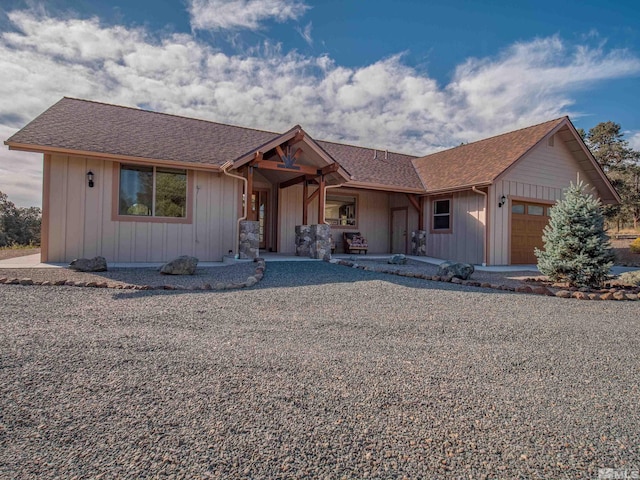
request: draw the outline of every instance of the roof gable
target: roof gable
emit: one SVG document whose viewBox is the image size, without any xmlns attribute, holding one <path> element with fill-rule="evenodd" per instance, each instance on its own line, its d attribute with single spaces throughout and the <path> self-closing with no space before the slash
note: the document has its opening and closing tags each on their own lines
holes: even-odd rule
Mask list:
<svg viewBox="0 0 640 480">
<path fill-rule="evenodd" d="M 563 122 L 568 121 L 567 116 L 554 120 L 457 147 L 413 160 L 413 164 L 424 184 L 428 193 L 450 190 L 460 188 L 490 184 L 500 175 Z"/>
</svg>

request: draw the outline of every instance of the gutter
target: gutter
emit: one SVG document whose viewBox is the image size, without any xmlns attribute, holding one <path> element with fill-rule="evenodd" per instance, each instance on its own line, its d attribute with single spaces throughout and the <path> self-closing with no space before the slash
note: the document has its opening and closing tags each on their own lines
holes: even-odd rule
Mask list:
<svg viewBox="0 0 640 480">
<path fill-rule="evenodd" d="M 237 259 L 238 253 L 239 234 L 240 228 L 240 222 L 246 220 L 248 213 L 248 207 L 250 200 L 247 190 L 248 190 L 248 180 L 241 176 L 231 173 L 227 170 L 234 164 L 230 161 L 226 161 L 222 166 L 221 169 L 223 173 L 227 176 L 238 179 L 243 181 L 243 194 L 244 198 L 243 215 L 242 217 L 238 218 L 236 226 L 236 232 L 234 246 L 234 254 Z"/>
<path fill-rule="evenodd" d="M 488 248 L 489 216 L 488 193 L 480 190 L 475 186 L 472 186 L 472 191 L 483 196 L 485 205 L 485 222 L 484 235 L 483 256 L 483 260 L 482 267 L 487 266 L 488 254 Z"/>
</svg>

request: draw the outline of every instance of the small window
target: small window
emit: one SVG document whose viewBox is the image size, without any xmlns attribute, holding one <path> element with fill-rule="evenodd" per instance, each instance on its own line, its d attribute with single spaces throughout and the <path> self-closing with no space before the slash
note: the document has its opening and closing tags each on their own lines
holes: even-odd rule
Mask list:
<svg viewBox="0 0 640 480">
<path fill-rule="evenodd" d="M 512 207 L 512 213 L 517 214 L 524 214 L 525 212 L 525 206 L 522 204 L 513 204 Z"/>
<path fill-rule="evenodd" d="M 528 205 L 527 210 L 529 215 L 542 216 L 544 215 L 544 207 L 539 205 Z"/>
<path fill-rule="evenodd" d="M 433 216 L 432 229 L 435 231 L 447 231 L 451 229 L 451 199 L 444 199 L 442 200 L 435 200 L 433 203 Z"/>
<path fill-rule="evenodd" d="M 331 225 L 353 227 L 357 226 L 357 196 L 335 195 L 327 195 L 325 206 L 325 221 Z"/>
<path fill-rule="evenodd" d="M 187 175 L 186 170 L 158 167 L 153 167 L 129 165 L 120 165 L 120 181 L 118 213 L 123 216 L 183 218 L 187 216 Z"/>
</svg>

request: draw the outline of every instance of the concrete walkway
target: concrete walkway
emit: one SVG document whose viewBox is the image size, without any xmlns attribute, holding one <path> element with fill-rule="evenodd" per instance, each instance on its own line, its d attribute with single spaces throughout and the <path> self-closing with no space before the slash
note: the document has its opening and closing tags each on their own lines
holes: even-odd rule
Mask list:
<svg viewBox="0 0 640 480">
<path fill-rule="evenodd" d="M 69 263 L 41 263 L 39 254 L 34 254 L 4 260 L 0 260 L 0 269 L 59 268 L 67 268 Z M 474 265 L 476 271 L 497 272 L 514 272 L 529 271 L 535 274 L 541 274 L 535 265 L 519 265 L 485 266 Z M 260 255 L 268 262 L 291 261 L 321 261 L 303 257 L 274 253 L 264 253 Z M 109 263 L 109 267 L 116 268 L 160 268 L 164 262 L 140 262 L 136 263 L 117 262 Z M 338 259 L 372 260 L 384 260 L 389 258 L 391 254 L 374 254 L 362 255 L 336 254 L 331 257 Z M 445 261 L 444 260 L 431 257 L 407 256 L 411 260 L 437 265 Z M 612 274 L 618 275 L 624 272 L 638 270 L 638 267 L 630 267 L 614 266 L 611 270 Z M 198 262 L 199 267 L 210 267 L 227 266 L 231 263 L 219 262 Z"/>
</svg>

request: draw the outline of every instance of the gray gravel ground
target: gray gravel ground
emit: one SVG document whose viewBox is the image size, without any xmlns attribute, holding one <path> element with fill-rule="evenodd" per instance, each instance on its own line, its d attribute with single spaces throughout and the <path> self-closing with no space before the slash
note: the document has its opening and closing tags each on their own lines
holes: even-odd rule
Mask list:
<svg viewBox="0 0 640 480">
<path fill-rule="evenodd" d="M 5 478 L 485 478 L 598 478 L 598 468 L 615 468 L 632 472 L 640 469 L 639 302 L 586 302 L 485 290 L 386 275 L 322 263 L 269 263 L 264 280 L 252 289 L 220 292 L 133 291 L 0 285 L 0 477 Z"/>
</svg>

